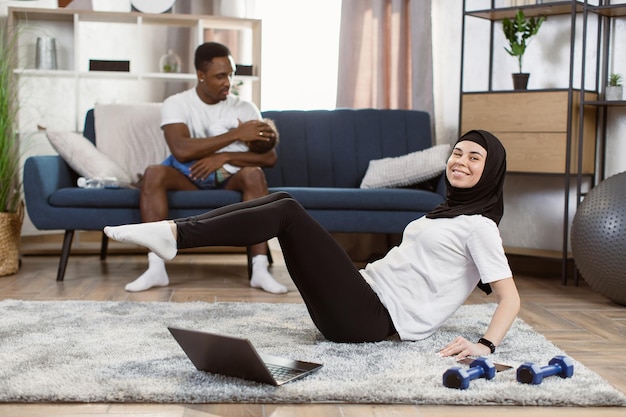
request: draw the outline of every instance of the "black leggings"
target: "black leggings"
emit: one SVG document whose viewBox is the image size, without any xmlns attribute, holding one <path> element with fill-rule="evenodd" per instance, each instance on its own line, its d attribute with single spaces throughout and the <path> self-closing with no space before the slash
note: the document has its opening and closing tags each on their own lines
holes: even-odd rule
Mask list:
<svg viewBox="0 0 626 417">
<path fill-rule="evenodd" d="M 369 342 L 382 340 L 396 333 L 388 312 L 375 293 L 363 278 L 345 251 L 325 229 L 310 216 L 302 206 L 287 193 L 279 192 L 257 199 L 223 207 L 201 215 L 182 219 L 176 219 L 179 249 L 206 246 L 248 246 L 264 242 L 274 237 L 278 238 L 288 270 L 306 305 L 314 324 L 328 340 L 339 342 Z"/>
</svg>

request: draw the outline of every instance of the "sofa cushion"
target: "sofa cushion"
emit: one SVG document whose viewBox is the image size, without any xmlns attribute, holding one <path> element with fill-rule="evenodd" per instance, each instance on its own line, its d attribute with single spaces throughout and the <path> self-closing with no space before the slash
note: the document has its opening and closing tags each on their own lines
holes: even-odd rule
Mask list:
<svg viewBox="0 0 626 417">
<path fill-rule="evenodd" d="M 161 129 L 160 103 L 143 103 L 139 104 L 103 104 L 95 106 L 94 111 L 96 143 L 97 148 L 124 168 L 130 178 L 135 182 L 142 176 L 147 166 L 160 163 L 170 154 L 169 150 Z"/>
<path fill-rule="evenodd" d="M 78 133 L 72 132 L 66 132 L 46 131 L 46 136 L 53 147 L 72 169 L 81 176 L 88 178 L 93 178 L 114 177 L 120 181 L 126 182 L 130 182 L 130 178 L 122 167 L 113 160 L 99 150 L 87 139 Z"/>
<path fill-rule="evenodd" d="M 84 189 L 71 187 L 69 188 L 62 188 L 51 194 L 48 201 L 50 205 L 55 207 L 108 208 L 132 208 L 139 207 L 139 190 L 133 189 Z"/>
<path fill-rule="evenodd" d="M 448 144 L 444 144 L 431 147 L 422 151 L 418 151 L 397 157 L 390 157 L 371 161 L 360 185 L 361 188 L 380 188 L 401 187 L 418 184 L 433 178 L 439 175 L 444 171 L 447 159 L 449 158 L 451 146 Z"/>
<path fill-rule="evenodd" d="M 139 208 L 139 190 L 133 189 L 95 189 L 61 188 L 50 195 L 49 202 L 52 206 L 59 207 L 110 208 Z M 235 191 L 223 190 L 199 190 L 195 191 L 168 191 L 168 200 L 170 208 L 212 209 L 241 201 L 241 194 Z"/>
</svg>

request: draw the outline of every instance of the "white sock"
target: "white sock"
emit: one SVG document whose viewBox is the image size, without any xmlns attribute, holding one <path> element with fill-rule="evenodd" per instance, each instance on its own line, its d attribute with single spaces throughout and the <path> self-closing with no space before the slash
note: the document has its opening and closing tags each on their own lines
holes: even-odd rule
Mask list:
<svg viewBox="0 0 626 417">
<path fill-rule="evenodd" d="M 177 243 L 172 233 L 170 225 L 168 221 L 153 222 L 125 225 L 112 227 L 108 226 L 104 228 L 104 233 L 109 237 L 117 241 L 136 244 L 146 247 L 163 259 L 170 260 L 176 256 L 177 250 Z"/>
<path fill-rule="evenodd" d="M 138 278 L 125 286 L 125 290 L 129 292 L 137 292 L 146 290 L 156 286 L 167 286 L 169 283 L 169 279 L 165 267 L 165 261 L 160 257 L 151 251 L 148 255 L 148 269 Z"/>
<path fill-rule="evenodd" d="M 288 291 L 287 287 L 278 282 L 270 273 L 268 269 L 269 262 L 266 255 L 257 255 L 252 258 L 252 275 L 250 283 L 250 286 L 254 288 L 260 288 L 267 292 L 277 294 L 285 293 Z"/>
</svg>

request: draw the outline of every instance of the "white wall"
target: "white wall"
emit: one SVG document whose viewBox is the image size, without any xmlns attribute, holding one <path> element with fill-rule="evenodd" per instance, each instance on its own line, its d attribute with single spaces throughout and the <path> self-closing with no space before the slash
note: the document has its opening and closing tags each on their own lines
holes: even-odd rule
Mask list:
<svg viewBox="0 0 626 417">
<path fill-rule="evenodd" d="M 505 213 L 500 228 L 505 246 L 553 250 L 562 250 L 562 244 L 565 186 L 563 177 L 513 174 L 508 176 L 505 185 Z M 458 135 L 462 12 L 462 3 L 457 0 L 432 0 L 433 17 L 435 104 L 435 114 L 437 141 L 443 143 L 455 141 Z M 529 47 L 524 62 L 524 71 L 531 73 L 529 89 L 567 87 L 569 78 L 569 55 L 570 23 L 569 16 L 549 17 Z M 464 80 L 466 91 L 486 89 L 489 30 L 489 22 L 474 21 L 467 26 L 466 44 L 471 54 L 465 58 L 472 60 L 473 68 L 466 68 Z M 626 109 L 616 108 L 610 110 L 611 117 L 608 126 L 606 175 L 612 175 L 626 169 Z M 511 89 L 510 73 L 517 72 L 516 61 L 503 50 L 504 40 L 499 25 L 495 32 L 493 89 Z M 620 45 L 612 50 L 610 71 L 626 74 L 626 46 Z M 617 39 L 623 39 L 626 34 L 625 20 L 621 17 L 615 26 Z M 575 53 L 575 78 L 580 80 L 581 48 L 577 47 Z M 595 42 L 588 45 L 588 62 L 593 68 L 596 55 Z M 570 196 L 570 220 L 575 212 L 575 189 L 572 181 Z M 474 9 L 489 8 L 489 1 L 469 1 Z M 587 74 L 585 85 L 587 89 L 593 87 L 595 74 Z M 595 22 L 590 21 L 590 32 L 594 34 Z M 576 39 L 580 42 L 582 30 L 577 30 Z M 578 17 L 579 29 L 582 17 Z"/>
<path fill-rule="evenodd" d="M 611 121 L 608 125 L 606 148 L 607 159 L 605 172 L 607 177 L 621 172 L 626 170 L 626 137 L 626 108 L 617 108 L 609 109 L 608 114 Z M 613 72 L 622 74 L 626 84 L 626 44 L 623 40 L 626 35 L 626 18 L 615 19 L 614 31 L 612 35 L 612 40 L 622 40 L 622 41 L 612 43 L 616 46 L 612 51 L 609 62 L 609 72 Z"/>
<path fill-rule="evenodd" d="M 261 110 L 292 109 L 306 110 L 335 108 L 337 89 L 337 71 L 339 51 L 339 30 L 342 4 L 340 0 L 310 0 L 306 1 L 282 0 L 215 0 L 221 15 L 262 20 L 262 55 Z"/>
<path fill-rule="evenodd" d="M 339 51 L 339 31 L 341 11 L 341 1 L 333 0 L 296 1 L 292 0 L 256 0 L 257 17 L 263 20 L 263 45 L 262 110 L 289 109 L 333 109 L 336 105 L 337 83 L 337 71 Z"/>
</svg>

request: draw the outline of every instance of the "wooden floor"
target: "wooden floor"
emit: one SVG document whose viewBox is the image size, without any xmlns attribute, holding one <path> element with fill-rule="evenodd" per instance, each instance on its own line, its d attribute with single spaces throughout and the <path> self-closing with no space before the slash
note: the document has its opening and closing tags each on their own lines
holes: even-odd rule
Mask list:
<svg viewBox="0 0 626 417">
<path fill-rule="evenodd" d="M 23 256 L 21 269 L 16 275 L 0 278 L 0 299 L 45 300 L 118 300 L 183 302 L 197 300 L 209 302 L 225 301 L 276 302 L 303 302 L 287 275 L 280 253 L 273 250 L 275 262 L 273 270 L 278 280 L 289 286 L 290 292 L 285 295 L 273 295 L 249 288 L 244 255 L 240 254 L 191 254 L 181 255 L 167 264 L 172 284 L 168 287 L 132 294 L 124 291 L 124 285 L 139 275 L 146 267 L 146 254 L 126 254 L 110 255 L 104 262 L 96 255 L 71 256 L 65 280 L 59 283 L 55 281 L 58 256 Z M 563 286 L 558 277 L 523 275 L 515 276 L 523 301 L 521 318 L 566 352 L 602 376 L 621 391 L 626 392 L 626 308 L 612 303 L 592 291 L 584 284 Z M 0 404 L 0 416 L 139 416 L 144 415 L 168 417 L 173 416 L 329 416 L 333 417 L 404 416 L 442 416 L 463 415 L 467 417 L 478 416 L 556 416 L 565 413 L 570 417 L 585 416 L 624 416 L 626 409 L 610 407 L 588 408 L 534 407 L 469 407 L 394 405 L 325 404 L 297 405 L 243 404 L 162 405 L 158 404 Z M 488 298 L 475 291 L 467 303 L 493 302 L 493 298 Z M 536 262 L 535 258 L 527 258 L 525 262 Z"/>
</svg>

